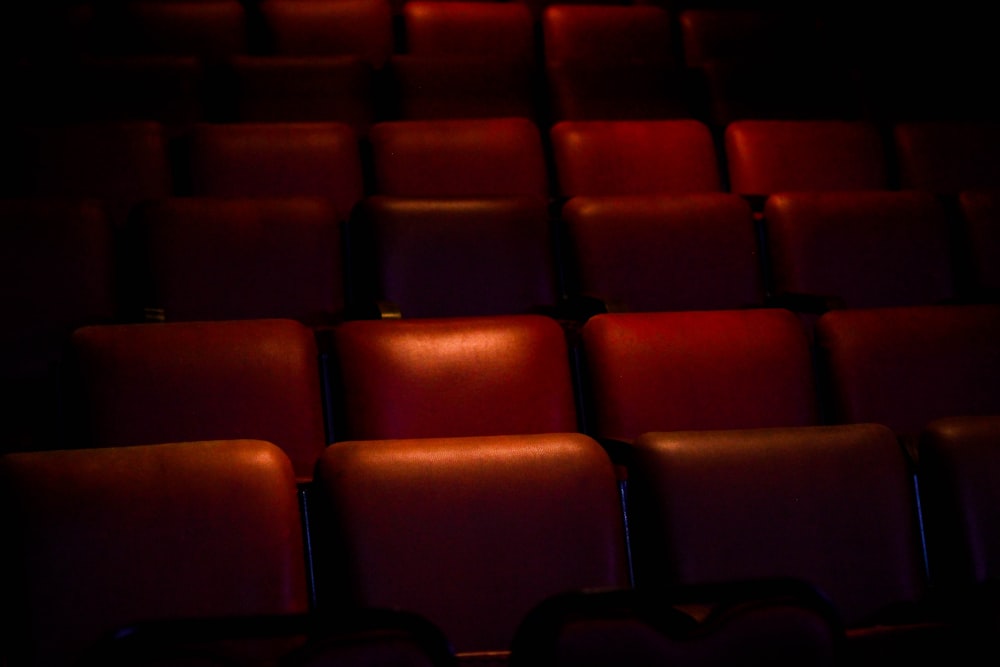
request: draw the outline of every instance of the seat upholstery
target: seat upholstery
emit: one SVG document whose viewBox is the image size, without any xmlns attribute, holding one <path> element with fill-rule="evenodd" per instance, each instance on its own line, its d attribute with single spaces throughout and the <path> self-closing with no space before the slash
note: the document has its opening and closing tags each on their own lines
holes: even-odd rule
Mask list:
<svg viewBox="0 0 1000 667">
<path fill-rule="evenodd" d="M 289 320 L 247 320 L 233 321 L 92 326 L 76 330 L 71 341 L 78 363 L 90 442 L 97 446 L 123 446 L 195 440 L 251 438 L 272 441 L 288 454 L 300 479 L 311 478 L 314 463 L 326 444 L 322 407 L 318 355 L 313 333 L 302 324 Z"/>
<path fill-rule="evenodd" d="M 1000 186 L 1000 124 L 985 122 L 914 121 L 897 123 L 893 127 L 895 158 L 898 165 L 900 187 L 922 190 L 941 195 L 956 195 L 962 190 L 995 188 Z"/>
<path fill-rule="evenodd" d="M 961 213 L 963 236 L 968 275 L 964 276 L 967 282 L 967 289 L 974 295 L 994 296 L 1000 295 L 1000 188 L 988 190 L 967 190 L 959 193 L 958 200 L 959 209 Z"/>
<path fill-rule="evenodd" d="M 389 121 L 376 124 L 370 133 L 375 181 L 375 194 L 409 197 L 483 197 L 528 195 L 547 196 L 549 187 L 541 136 L 536 125 L 525 118 L 471 119 Z"/>
<path fill-rule="evenodd" d="M 370 239 L 372 262 L 357 261 L 372 268 L 370 298 L 376 302 L 390 302 L 405 317 L 444 317 L 527 313 L 555 306 L 559 298 L 555 249 L 550 228 L 548 202 L 543 197 L 520 197 L 481 199 L 434 199 L 375 196 L 365 199 L 358 224 L 351 227 L 357 255 L 360 235 Z"/>
<path fill-rule="evenodd" d="M 1000 413 L 1000 307 L 993 305 L 943 305 L 831 311 L 818 320 L 816 330 L 823 374 L 828 380 L 827 393 L 831 420 L 848 423 L 873 422 L 887 425 L 904 438 L 914 439 L 930 421 L 945 417 Z"/>
<path fill-rule="evenodd" d="M 749 428 L 771 426 L 803 426 L 817 423 L 817 408 L 811 357 L 804 329 L 790 311 L 775 309 L 598 314 L 586 322 L 581 333 L 584 361 L 588 429 L 600 437 L 631 441 L 646 432 L 697 429 Z"/>
<path fill-rule="evenodd" d="M 142 207 L 136 216 L 136 226 L 148 264 L 151 288 L 146 307 L 169 321 L 269 318 L 290 318 L 312 325 L 329 324 L 342 316 L 345 302 L 344 269 L 339 218 L 330 200 L 315 198 L 266 199 L 196 198 L 163 199 Z"/>
<path fill-rule="evenodd" d="M 316 532 L 332 550 L 317 560 L 320 609 L 327 594 L 339 599 L 341 589 L 358 604 L 405 609 L 419 613 L 443 629 L 458 653 L 507 651 L 520 618 L 543 599 L 569 589 L 626 586 L 627 570 L 622 519 L 614 469 L 603 449 L 595 441 L 576 433 L 492 437 L 340 442 L 327 449 L 317 469 L 318 493 L 328 517 Z"/>
<path fill-rule="evenodd" d="M 568 241 L 565 259 L 570 268 L 569 291 L 575 297 L 597 299 L 606 309 L 634 311 L 701 310 L 737 308 L 763 304 L 763 287 L 755 229 L 749 204 L 737 195 L 722 193 L 695 193 L 670 195 L 587 197 L 574 197 L 561 209 Z"/>
<path fill-rule="evenodd" d="M 250 33 L 245 10 L 242 4 L 236 0 L 225 0 L 162 2 L 155 0 L 138 0 L 122 5 L 123 18 L 119 24 L 112 23 L 109 48 L 120 54 L 139 54 L 193 56 L 213 58 L 249 52 L 250 46 Z"/>
<path fill-rule="evenodd" d="M 354 206 L 365 195 L 359 141 L 351 127 L 341 123 L 277 123 L 198 124 L 192 134 L 189 164 L 192 194 L 197 196 L 234 197 L 278 197 L 301 196 L 325 197 L 333 201 L 340 216 L 347 217 Z"/>
<path fill-rule="evenodd" d="M 296 484 L 291 464 L 282 451 L 269 443 L 247 440 L 178 443 L 122 448 L 67 450 L 7 455 L 1 463 L 4 529 L 10 540 L 4 553 L 6 583 L 4 635 L 17 665 L 73 665 L 92 644 L 119 627 L 145 620 L 263 614 L 297 614 L 306 612 L 308 603 Z"/>
<path fill-rule="evenodd" d="M 333 384 L 342 388 L 342 419 L 338 419 L 337 440 L 471 436 L 576 431 L 577 423 L 568 353 L 563 332 L 556 321 L 537 314 L 470 318 L 439 318 L 347 322 L 335 328 L 333 338 L 335 360 L 340 372 Z"/>
<path fill-rule="evenodd" d="M 941 203 L 925 192 L 859 192 L 791 193 L 772 195 L 765 203 L 764 214 L 774 291 L 778 294 L 794 294 L 836 299 L 839 304 L 848 307 L 907 306 L 941 302 L 956 296 L 948 217 Z"/>
<path fill-rule="evenodd" d="M 550 130 L 553 155 L 560 194 L 567 197 L 579 196 L 624 195 L 721 191 L 721 177 L 714 140 L 707 126 L 696 120 L 630 121 L 565 121 L 557 123 Z"/>
<path fill-rule="evenodd" d="M 630 523 L 637 588 L 785 576 L 807 581 L 829 596 L 849 630 L 877 624 L 894 605 L 916 603 L 926 591 L 915 499 L 907 462 L 892 432 L 882 425 L 857 425 L 764 429 L 646 433 L 635 441 L 629 473 Z"/>
<path fill-rule="evenodd" d="M 788 191 L 881 190 L 889 188 L 887 160 L 880 136 L 874 124 L 863 121 L 815 120 L 740 120 L 726 126 L 724 140 L 731 192 L 746 195 L 764 195 Z"/>
<path fill-rule="evenodd" d="M 260 3 L 259 7 L 269 42 L 266 54 L 282 56 L 327 56 L 360 55 L 375 69 L 383 67 L 393 50 L 392 12 L 388 3 L 381 0 L 283 0 L 279 2 Z"/>
<path fill-rule="evenodd" d="M 406 37 L 406 52 L 413 55 L 436 56 L 480 56 L 531 63 L 537 58 L 533 18 L 528 7 L 518 3 L 446 2 L 427 0 L 414 0 L 404 4 L 402 12 Z"/>
</svg>

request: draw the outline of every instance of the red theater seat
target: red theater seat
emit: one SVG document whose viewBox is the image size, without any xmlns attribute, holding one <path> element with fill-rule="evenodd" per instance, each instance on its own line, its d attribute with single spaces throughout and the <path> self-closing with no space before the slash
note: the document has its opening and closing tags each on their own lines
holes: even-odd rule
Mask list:
<svg viewBox="0 0 1000 667">
<path fill-rule="evenodd" d="M 375 69 L 383 67 L 393 50 L 392 12 L 388 3 L 381 0 L 278 0 L 259 3 L 259 7 L 270 42 L 267 54 L 285 56 L 327 56 L 360 55 Z"/>
<path fill-rule="evenodd" d="M 954 305 L 831 311 L 818 320 L 816 331 L 825 376 L 829 379 L 828 394 L 832 419 L 848 423 L 871 422 L 885 424 L 906 440 L 912 440 L 932 421 L 943 417 L 1000 414 L 1000 307 L 991 305 Z"/>
<path fill-rule="evenodd" d="M 340 220 L 330 200 L 313 198 L 264 199 L 214 198 L 191 197 L 159 200 L 141 208 L 134 218 L 151 287 L 144 306 L 148 315 L 170 321 L 290 318 L 311 325 L 330 324 L 342 316 L 345 302 L 344 283 L 344 258 L 342 252 Z"/>
<path fill-rule="evenodd" d="M 940 202 L 928 194 L 917 192 L 866 192 L 791 193 L 772 195 L 765 203 L 764 216 L 774 287 L 777 296 L 812 297 L 819 313 L 826 303 L 852 308 L 921 305 L 943 302 L 956 296 L 948 216 Z"/>
<path fill-rule="evenodd" d="M 250 36 L 246 13 L 242 4 L 236 0 L 173 0 L 169 2 L 154 0 L 132 0 L 121 5 L 122 18 L 120 23 L 111 23 L 112 40 L 103 49 L 120 54 L 132 54 L 194 56 L 214 58 L 249 52 Z"/>
<path fill-rule="evenodd" d="M 569 292 L 582 301 L 596 300 L 597 309 L 635 311 L 708 310 L 746 307 L 763 304 L 763 287 L 752 213 L 748 203 L 736 195 L 721 193 L 604 197 L 573 197 L 561 210 L 566 229 Z"/>
<path fill-rule="evenodd" d="M 90 441 L 96 446 L 125 446 L 196 440 L 249 438 L 271 441 L 288 453 L 299 479 L 311 479 L 314 463 L 326 445 L 318 355 L 313 333 L 302 324 L 289 320 L 248 320 L 240 321 L 197 322 L 95 326 L 76 330 L 72 342 L 81 380 L 83 407 Z"/>
<path fill-rule="evenodd" d="M 279 197 L 300 196 L 323 197 L 333 201 L 340 216 L 346 217 L 365 194 L 358 137 L 349 126 L 339 123 L 236 123 L 232 124 L 199 124 L 194 130 L 191 141 L 190 168 L 193 194 L 197 196 L 232 197 Z"/>
<path fill-rule="evenodd" d="M 899 123 L 892 127 L 901 188 L 922 190 L 941 195 L 957 195 L 961 190 L 1000 188 L 1000 124 L 983 122 L 948 122 L 940 121 Z"/>
<path fill-rule="evenodd" d="M 554 434 L 463 438 L 340 442 L 328 448 L 317 469 L 318 495 L 328 519 L 317 527 L 318 538 L 331 549 L 316 561 L 321 610 L 327 595 L 335 601 L 343 595 L 361 605 L 398 608 L 421 614 L 443 629 L 460 657 L 499 657 L 507 652 L 520 619 L 545 598 L 567 590 L 626 586 L 627 578 L 623 524 L 614 468 L 601 446 L 584 435 Z"/>
<path fill-rule="evenodd" d="M 743 310 L 600 314 L 590 319 L 582 329 L 581 338 L 586 371 L 585 390 L 589 399 L 588 428 L 597 436 L 629 441 L 648 431 L 814 425 L 818 420 L 811 355 L 802 325 L 789 311 L 773 309 Z"/>
<path fill-rule="evenodd" d="M 637 589 L 667 590 L 674 585 L 786 576 L 809 582 L 829 597 L 847 628 L 847 643 L 838 664 L 878 665 L 889 656 L 908 660 L 959 655 L 968 645 L 955 638 L 964 628 L 949 625 L 925 608 L 928 592 L 911 470 L 891 430 L 881 425 L 863 424 L 846 426 L 661 433 L 646 433 L 635 442 L 629 477 L 630 522 Z"/>
<path fill-rule="evenodd" d="M 876 127 L 864 121 L 808 120 L 744 120 L 730 123 L 725 129 L 725 147 L 731 191 L 744 195 L 762 195 L 790 191 L 878 190 L 889 188 L 885 151 Z"/>
<path fill-rule="evenodd" d="M 565 121 L 555 124 L 550 131 L 553 154 L 560 193 L 564 196 L 624 195 L 693 192 L 716 192 L 721 190 L 721 175 L 714 140 L 707 126 L 696 120 L 645 121 Z"/>
<path fill-rule="evenodd" d="M 121 627 L 142 621 L 186 617 L 204 618 L 264 614 L 303 614 L 309 608 L 295 476 L 290 462 L 281 450 L 266 442 L 244 440 L 166 444 L 121 448 L 71 450 L 9 455 L 0 462 L 4 525 L 10 541 L 5 551 L 5 639 L 12 664 L 75 665 L 94 643 Z"/>
<path fill-rule="evenodd" d="M 357 440 L 565 432 L 578 430 L 568 353 L 563 332 L 556 321 L 539 315 L 346 322 L 333 330 L 334 354 L 340 377 L 335 386 L 343 387 L 343 420 L 338 422 L 337 440 Z"/>
<path fill-rule="evenodd" d="M 441 317 L 529 313 L 555 309 L 559 298 L 555 248 L 553 244 L 547 199 L 540 197 L 520 197 L 452 200 L 376 196 L 366 199 L 351 234 L 358 258 L 359 237 L 365 236 L 370 243 L 370 262 L 357 262 L 372 269 L 356 282 L 370 285 L 368 301 L 382 304 L 383 310 L 407 317 Z"/>
<path fill-rule="evenodd" d="M 994 190 L 964 191 L 959 194 L 958 199 L 963 225 L 964 240 L 966 244 L 967 272 L 968 287 L 974 296 L 996 299 L 1000 294 L 1000 189 Z"/>
<path fill-rule="evenodd" d="M 535 124 L 525 118 L 497 118 L 491 119 L 436 120 L 383 122 L 375 125 L 371 132 L 376 194 L 409 197 L 436 197 L 441 198 L 519 196 L 547 196 L 549 187 L 544 154 L 539 130 Z"/>
</svg>

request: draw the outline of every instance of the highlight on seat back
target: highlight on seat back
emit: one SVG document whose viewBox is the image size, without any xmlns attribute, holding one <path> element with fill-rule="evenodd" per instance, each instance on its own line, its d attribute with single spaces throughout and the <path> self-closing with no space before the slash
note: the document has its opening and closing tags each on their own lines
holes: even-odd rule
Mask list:
<svg viewBox="0 0 1000 667">
<path fill-rule="evenodd" d="M 814 120 L 739 120 L 726 126 L 724 139 L 731 191 L 739 194 L 762 196 L 780 192 L 797 191 L 880 190 L 888 188 L 887 158 L 876 125 L 866 121 Z"/>
<path fill-rule="evenodd" d="M 776 309 L 598 314 L 586 322 L 581 334 L 584 363 L 588 429 L 600 437 L 630 441 L 647 431 L 813 425 L 818 420 L 811 356 L 803 327 L 789 311 Z"/>
<path fill-rule="evenodd" d="M 1000 305 L 942 305 L 831 311 L 817 321 L 816 335 L 830 419 L 845 423 L 875 422 L 887 425 L 903 438 L 912 441 L 929 422 L 943 417 L 1000 414 Z"/>
<path fill-rule="evenodd" d="M 195 440 L 251 438 L 271 441 L 287 453 L 301 479 L 311 478 L 314 464 L 326 444 L 318 356 L 314 334 L 302 324 L 291 320 L 246 320 L 238 321 L 194 322 L 93 326 L 76 330 L 71 341 L 79 369 L 87 439 L 97 446 L 123 446 Z"/>
<path fill-rule="evenodd" d="M 436 56 L 489 57 L 508 61 L 533 62 L 537 59 L 533 18 L 528 7 L 520 3 L 444 2 L 438 0 L 412 0 L 404 4 L 402 12 L 406 34 L 406 53 L 423 56 Z"/>
<path fill-rule="evenodd" d="M 786 576 L 806 581 L 828 596 L 839 611 L 848 630 L 895 623 L 894 608 L 911 606 L 925 595 L 926 588 L 916 506 L 908 463 L 892 432 L 882 425 L 859 425 L 646 433 L 635 441 L 629 471 L 630 532 L 637 588 L 668 589 L 673 585 Z"/>
<path fill-rule="evenodd" d="M 442 317 L 514 314 L 554 310 L 559 300 L 556 259 L 547 198 L 539 197 L 512 197 L 481 199 L 438 199 L 373 196 L 364 200 L 351 233 L 356 258 L 362 256 L 360 238 L 366 238 L 370 261 L 357 261 L 367 275 L 357 276 L 355 292 L 365 291 L 370 302 L 390 302 L 403 317 Z"/>
<path fill-rule="evenodd" d="M 564 334 L 557 321 L 537 314 L 470 318 L 436 318 L 346 322 L 333 329 L 333 352 L 337 375 L 332 382 L 340 399 L 336 440 L 438 437 L 567 432 L 578 430 L 568 351 Z"/>
<path fill-rule="evenodd" d="M 325 513 L 314 534 L 322 550 L 316 561 L 319 608 L 345 598 L 357 604 L 394 607 L 421 614 L 443 629 L 458 653 L 506 653 L 520 619 L 545 598 L 567 590 L 627 585 L 623 522 L 614 467 L 604 450 L 592 439 L 577 433 L 489 437 L 339 442 L 327 449 L 317 469 L 317 504 Z"/>
<path fill-rule="evenodd" d="M 721 190 L 721 177 L 714 140 L 707 126 L 699 120 L 563 121 L 552 126 L 550 133 L 560 194 L 569 197 L 584 195 L 626 195 L 701 192 L 717 192 Z"/>
<path fill-rule="evenodd" d="M 410 197 L 444 197 L 547 196 L 549 185 L 540 133 L 536 125 L 526 118 L 485 118 L 478 119 L 412 120 L 382 122 L 375 125 L 370 132 L 376 194 Z"/>
<path fill-rule="evenodd" d="M 339 217 L 331 201 L 321 198 L 287 198 L 265 199 L 195 197 L 166 199 L 147 203 L 132 216 L 148 268 L 150 287 L 145 306 L 169 321 L 289 318 L 311 325 L 329 324 L 342 316 L 345 302 L 344 265 Z"/>
<path fill-rule="evenodd" d="M 119 448 L 68 450 L 6 455 L 0 462 L 4 530 L 10 541 L 5 550 L 4 641 L 13 665 L 73 665 L 94 643 L 120 627 L 145 620 L 306 613 L 308 601 L 296 482 L 291 463 L 281 450 L 267 442 L 242 440 L 177 443 Z"/>
<path fill-rule="evenodd" d="M 725 193 L 695 193 L 690 194 L 635 196 L 573 197 L 563 206 L 561 215 L 564 222 L 567 251 L 565 255 L 567 290 L 572 298 L 596 301 L 595 309 L 641 311 L 734 309 L 763 304 L 764 294 L 757 240 L 750 205 L 739 196 Z"/>
<path fill-rule="evenodd" d="M 948 215 L 940 202 L 926 192 L 863 192 L 782 193 L 770 196 L 765 203 L 764 217 L 774 290 L 778 296 L 811 298 L 819 304 L 829 301 L 848 308 L 923 305 L 946 301 L 956 295 Z"/>
<path fill-rule="evenodd" d="M 668 590 L 626 589 L 595 591 L 574 591 L 557 595 L 539 604 L 523 619 L 514 638 L 510 661 L 511 667 L 572 666 L 576 667 L 651 664 L 721 666 L 745 661 L 749 664 L 833 666 L 839 657 L 844 635 L 838 612 L 822 594 L 804 582 L 791 579 L 766 579 L 703 585 L 675 586 Z"/>
</svg>

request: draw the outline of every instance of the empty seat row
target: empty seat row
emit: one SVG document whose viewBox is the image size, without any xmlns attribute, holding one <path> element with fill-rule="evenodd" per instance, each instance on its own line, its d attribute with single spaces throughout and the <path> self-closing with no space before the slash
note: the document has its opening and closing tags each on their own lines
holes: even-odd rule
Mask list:
<svg viewBox="0 0 1000 667">
<path fill-rule="evenodd" d="M 150 636 L 157 665 L 195 658 L 259 664 L 331 633 L 326 650 L 356 646 L 336 637 L 339 623 L 369 619 L 361 610 L 394 609 L 426 619 L 442 631 L 459 658 L 540 665 L 558 647 L 565 665 L 616 664 L 633 652 L 701 661 L 739 648 L 774 664 L 867 665 L 889 657 L 996 658 L 979 653 L 992 637 L 988 587 L 996 559 L 995 486 L 981 472 L 997 466 L 997 417 L 941 421 L 926 431 L 924 460 L 941 464 L 920 472 L 932 580 L 923 563 L 916 496 L 907 463 L 888 428 L 870 425 L 643 434 L 631 447 L 627 540 L 614 465 L 596 441 L 578 434 L 344 442 L 324 450 L 309 495 L 309 520 L 301 518 L 293 467 L 280 449 L 263 441 L 208 441 L 6 455 L 0 462 L 6 532 L 3 656 L 10 665 L 71 665 L 102 646 L 98 640 L 123 627 L 119 641 Z M 246 621 L 284 619 L 294 636 L 274 639 L 260 622 L 249 649 L 227 636 L 214 655 L 204 647 L 211 634 L 194 634 L 182 621 Z M 726 601 L 726 585 L 755 581 L 759 597 L 741 598 L 737 587 L 726 605 L 703 621 L 687 604 Z M 712 640 L 720 624 L 741 624 L 738 602 L 767 611 Z M 782 621 L 782 608 L 816 613 L 811 623 Z M 767 582 L 799 580 L 823 597 L 783 585 L 769 590 Z M 311 580 L 315 586 L 315 623 L 289 624 L 309 613 Z M 163 652 L 200 637 L 201 653 Z M 395 650 L 407 648 L 396 624 Z M 433 657 L 442 643 L 422 644 Z"/>
<path fill-rule="evenodd" d="M 38 199 L 1 200 L 0 215 L 6 226 L 10 257 L 2 267 L 9 311 L 42 322 L 234 319 L 287 316 L 317 327 L 344 319 L 385 316 L 429 317 L 540 312 L 579 322 L 596 312 L 701 310 L 776 305 L 815 315 L 830 309 L 993 301 L 1000 285 L 995 276 L 997 191 L 964 191 L 956 215 L 927 192 L 872 192 L 784 193 L 767 198 L 762 218 L 755 221 L 750 203 L 730 193 L 573 198 L 555 212 L 544 197 L 434 198 L 377 196 L 364 198 L 348 222 L 329 199 L 318 197 L 170 197 L 148 201 L 134 210 L 126 227 L 116 230 L 100 203 L 92 200 Z M 67 246 L 79 254 L 74 263 L 64 263 Z"/>
<path fill-rule="evenodd" d="M 998 378 L 1000 312 L 995 304 L 830 311 L 816 322 L 817 369 L 807 334 L 794 314 L 778 309 L 603 314 L 591 318 L 580 332 L 580 342 L 569 341 L 556 321 L 539 315 L 351 321 L 336 325 L 319 335 L 291 319 L 88 326 L 75 331 L 67 361 L 70 374 L 62 404 L 44 403 L 34 413 L 36 431 L 64 420 L 60 439 L 114 446 L 185 440 L 260 438 L 287 450 L 301 478 L 310 477 L 315 461 L 330 441 L 581 431 L 610 440 L 629 442 L 645 432 L 872 422 L 886 425 L 908 442 L 933 418 L 1000 412 Z M 25 415 L 11 414 L 9 421 L 16 425 Z"/>
</svg>

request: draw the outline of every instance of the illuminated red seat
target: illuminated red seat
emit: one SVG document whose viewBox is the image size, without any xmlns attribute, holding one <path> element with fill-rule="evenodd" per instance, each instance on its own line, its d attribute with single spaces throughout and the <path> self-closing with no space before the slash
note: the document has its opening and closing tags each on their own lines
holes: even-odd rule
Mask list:
<svg viewBox="0 0 1000 667">
<path fill-rule="evenodd" d="M 345 322 L 333 330 L 334 363 L 340 373 L 332 384 L 341 388 L 336 440 L 359 440 L 567 432 L 577 430 L 577 420 L 567 347 L 562 329 L 556 321 L 536 314 L 492 317 L 362 321 Z"/>
<path fill-rule="evenodd" d="M 340 216 L 347 217 L 354 206 L 364 195 L 364 185 L 358 137 L 350 126 L 339 123 L 274 123 L 198 124 L 192 133 L 189 164 L 192 193 L 197 196 L 232 197 L 285 197 L 300 196 L 323 197 L 332 200 Z"/>
<path fill-rule="evenodd" d="M 644 121 L 565 121 L 555 124 L 550 131 L 551 140 L 560 194 L 569 197 L 580 195 L 621 195 L 693 192 L 716 192 L 721 190 L 721 174 L 714 140 L 707 126 L 696 120 Z"/>
<path fill-rule="evenodd" d="M 886 154 L 876 127 L 865 121 L 811 120 L 744 120 L 730 123 L 725 130 L 725 148 L 731 192 L 746 195 L 763 195 L 791 191 L 881 190 L 889 188 Z"/>
<path fill-rule="evenodd" d="M 375 124 L 370 134 L 375 181 L 375 193 L 403 197 L 436 197 L 440 198 L 518 196 L 548 196 L 549 185 L 541 136 L 536 125 L 525 118 L 494 118 L 469 120 L 418 120 L 386 122 Z"/>
<path fill-rule="evenodd" d="M 630 441 L 645 432 L 705 429 L 722 429 L 813 425 L 818 419 L 811 355 L 803 327 L 789 311 L 774 309 L 599 314 L 588 320 L 580 333 L 586 373 L 584 383 L 588 404 L 587 419 L 589 429 L 598 436 Z"/>
</svg>

